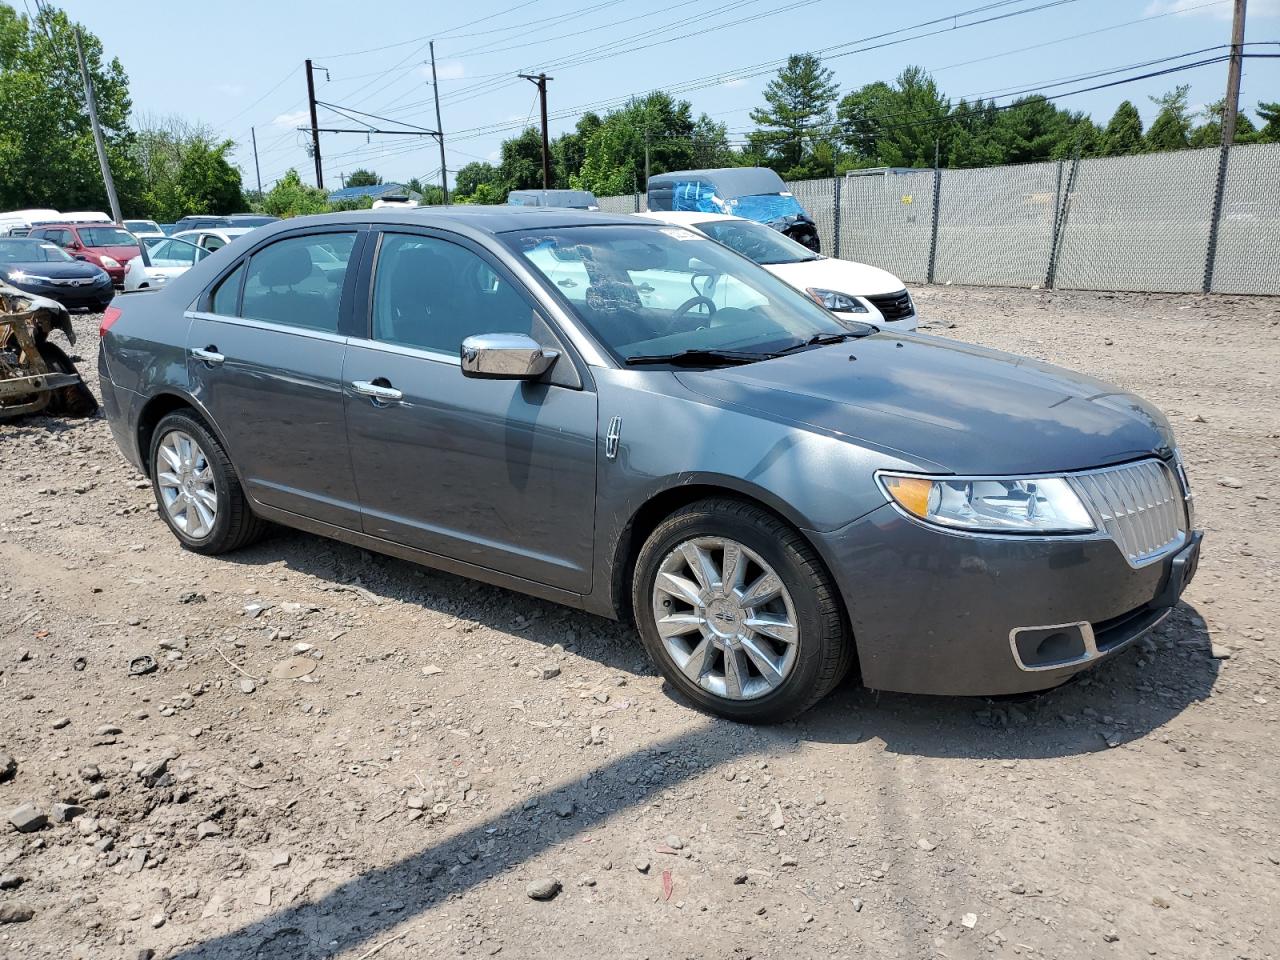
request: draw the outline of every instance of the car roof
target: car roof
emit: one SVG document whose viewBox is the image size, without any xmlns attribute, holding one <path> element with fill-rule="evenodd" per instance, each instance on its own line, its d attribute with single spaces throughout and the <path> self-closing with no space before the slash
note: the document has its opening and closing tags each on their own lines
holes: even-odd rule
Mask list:
<svg viewBox="0 0 1280 960">
<path fill-rule="evenodd" d="M 184 234 L 190 234 L 205 233 L 218 234 L 230 237 L 240 236 L 255 231 L 258 227 L 237 227 L 212 226 L 208 227 L 195 227 L 175 232 L 172 237 L 182 238 Z"/>
<path fill-rule="evenodd" d="M 448 206 L 405 207 L 350 211 L 294 218 L 256 228 L 255 235 L 263 237 L 299 227 L 367 224 L 436 227 L 444 229 L 467 228 L 474 232 L 492 235 L 528 229 L 550 229 L 579 226 L 622 225 L 653 222 L 639 220 L 632 216 L 563 208 L 460 204 Z"/>
</svg>

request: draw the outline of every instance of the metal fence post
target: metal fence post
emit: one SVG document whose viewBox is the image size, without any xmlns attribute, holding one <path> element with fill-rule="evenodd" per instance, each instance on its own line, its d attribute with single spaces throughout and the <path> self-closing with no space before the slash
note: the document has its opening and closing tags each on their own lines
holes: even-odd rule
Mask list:
<svg viewBox="0 0 1280 960">
<path fill-rule="evenodd" d="M 1202 291 L 1209 294 L 1212 290 L 1221 218 L 1229 160 L 1230 146 L 1225 143 L 1221 146 L 1208 239 Z"/>
<path fill-rule="evenodd" d="M 1074 190 L 1080 159 L 1080 154 L 1078 148 L 1072 159 L 1072 165 L 1068 174 L 1065 189 L 1062 186 L 1062 161 L 1059 161 L 1058 182 L 1058 193 L 1049 263 L 1046 274 L 1045 288 L 1054 289 L 1063 235 L 1065 231 L 1070 198 Z"/>
<path fill-rule="evenodd" d="M 634 205 L 634 213 L 641 213 L 641 204 L 639 191 L 635 191 L 633 195 Z"/>
<path fill-rule="evenodd" d="M 840 259 L 841 239 L 841 222 L 842 186 L 843 177 L 834 177 L 833 195 L 834 211 L 833 216 L 834 226 L 833 249 L 833 257 Z"/>
<path fill-rule="evenodd" d="M 931 284 L 935 283 L 935 270 L 938 241 L 940 201 L 940 191 L 942 171 L 940 165 L 935 160 L 932 205 L 932 224 L 926 283 Z"/>
</svg>

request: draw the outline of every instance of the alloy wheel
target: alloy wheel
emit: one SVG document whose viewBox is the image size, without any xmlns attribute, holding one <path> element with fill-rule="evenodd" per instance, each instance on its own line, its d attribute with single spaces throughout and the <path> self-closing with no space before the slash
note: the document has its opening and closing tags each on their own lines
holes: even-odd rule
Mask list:
<svg viewBox="0 0 1280 960">
<path fill-rule="evenodd" d="M 711 694 L 733 700 L 750 700 L 769 694 L 784 683 L 795 665 L 799 636 L 796 613 L 789 594 L 780 577 L 758 554 L 733 540 L 720 537 L 701 537 L 681 543 L 662 560 L 654 583 L 652 604 L 657 630 L 667 654 L 686 677 Z"/>
<path fill-rule="evenodd" d="M 162 504 L 174 527 L 190 538 L 196 540 L 206 537 L 212 532 L 218 510 L 217 490 L 213 470 L 206 453 L 194 437 L 182 430 L 172 430 L 162 438 L 156 449 L 156 478 Z"/>
</svg>

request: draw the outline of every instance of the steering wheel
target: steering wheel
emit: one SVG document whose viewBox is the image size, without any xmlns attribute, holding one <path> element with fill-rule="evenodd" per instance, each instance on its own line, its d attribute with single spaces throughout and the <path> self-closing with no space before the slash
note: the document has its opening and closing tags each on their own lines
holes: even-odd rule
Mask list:
<svg viewBox="0 0 1280 960">
<path fill-rule="evenodd" d="M 684 318 L 687 313 L 696 306 L 705 306 L 708 310 L 708 318 L 714 315 L 717 309 L 715 303 L 710 299 L 702 295 L 698 295 L 689 299 L 676 309 L 672 316 L 672 323 Z"/>
</svg>

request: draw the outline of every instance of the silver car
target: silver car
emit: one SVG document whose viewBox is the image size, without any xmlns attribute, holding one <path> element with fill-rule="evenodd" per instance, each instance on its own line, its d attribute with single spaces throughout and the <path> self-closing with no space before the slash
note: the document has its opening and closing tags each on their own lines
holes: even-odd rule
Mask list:
<svg viewBox="0 0 1280 960">
<path fill-rule="evenodd" d="M 1048 688 L 1120 651 L 1166 616 L 1196 569 L 1199 544 L 1186 479 L 1167 420 L 1146 402 L 1113 386 L 1034 361 L 918 334 L 896 335 L 845 322 L 736 253 L 682 227 L 596 213 L 542 209 L 456 207 L 355 212 L 274 223 L 221 249 L 156 291 L 127 298 L 104 314 L 99 368 L 109 422 L 123 454 L 150 476 L 162 518 L 185 548 L 212 555 L 247 545 L 276 522 L 637 624 L 640 639 L 667 680 L 695 704 L 731 719 L 768 722 L 791 718 L 821 699 L 855 666 L 871 688 L 943 694 L 999 694 Z"/>
</svg>

